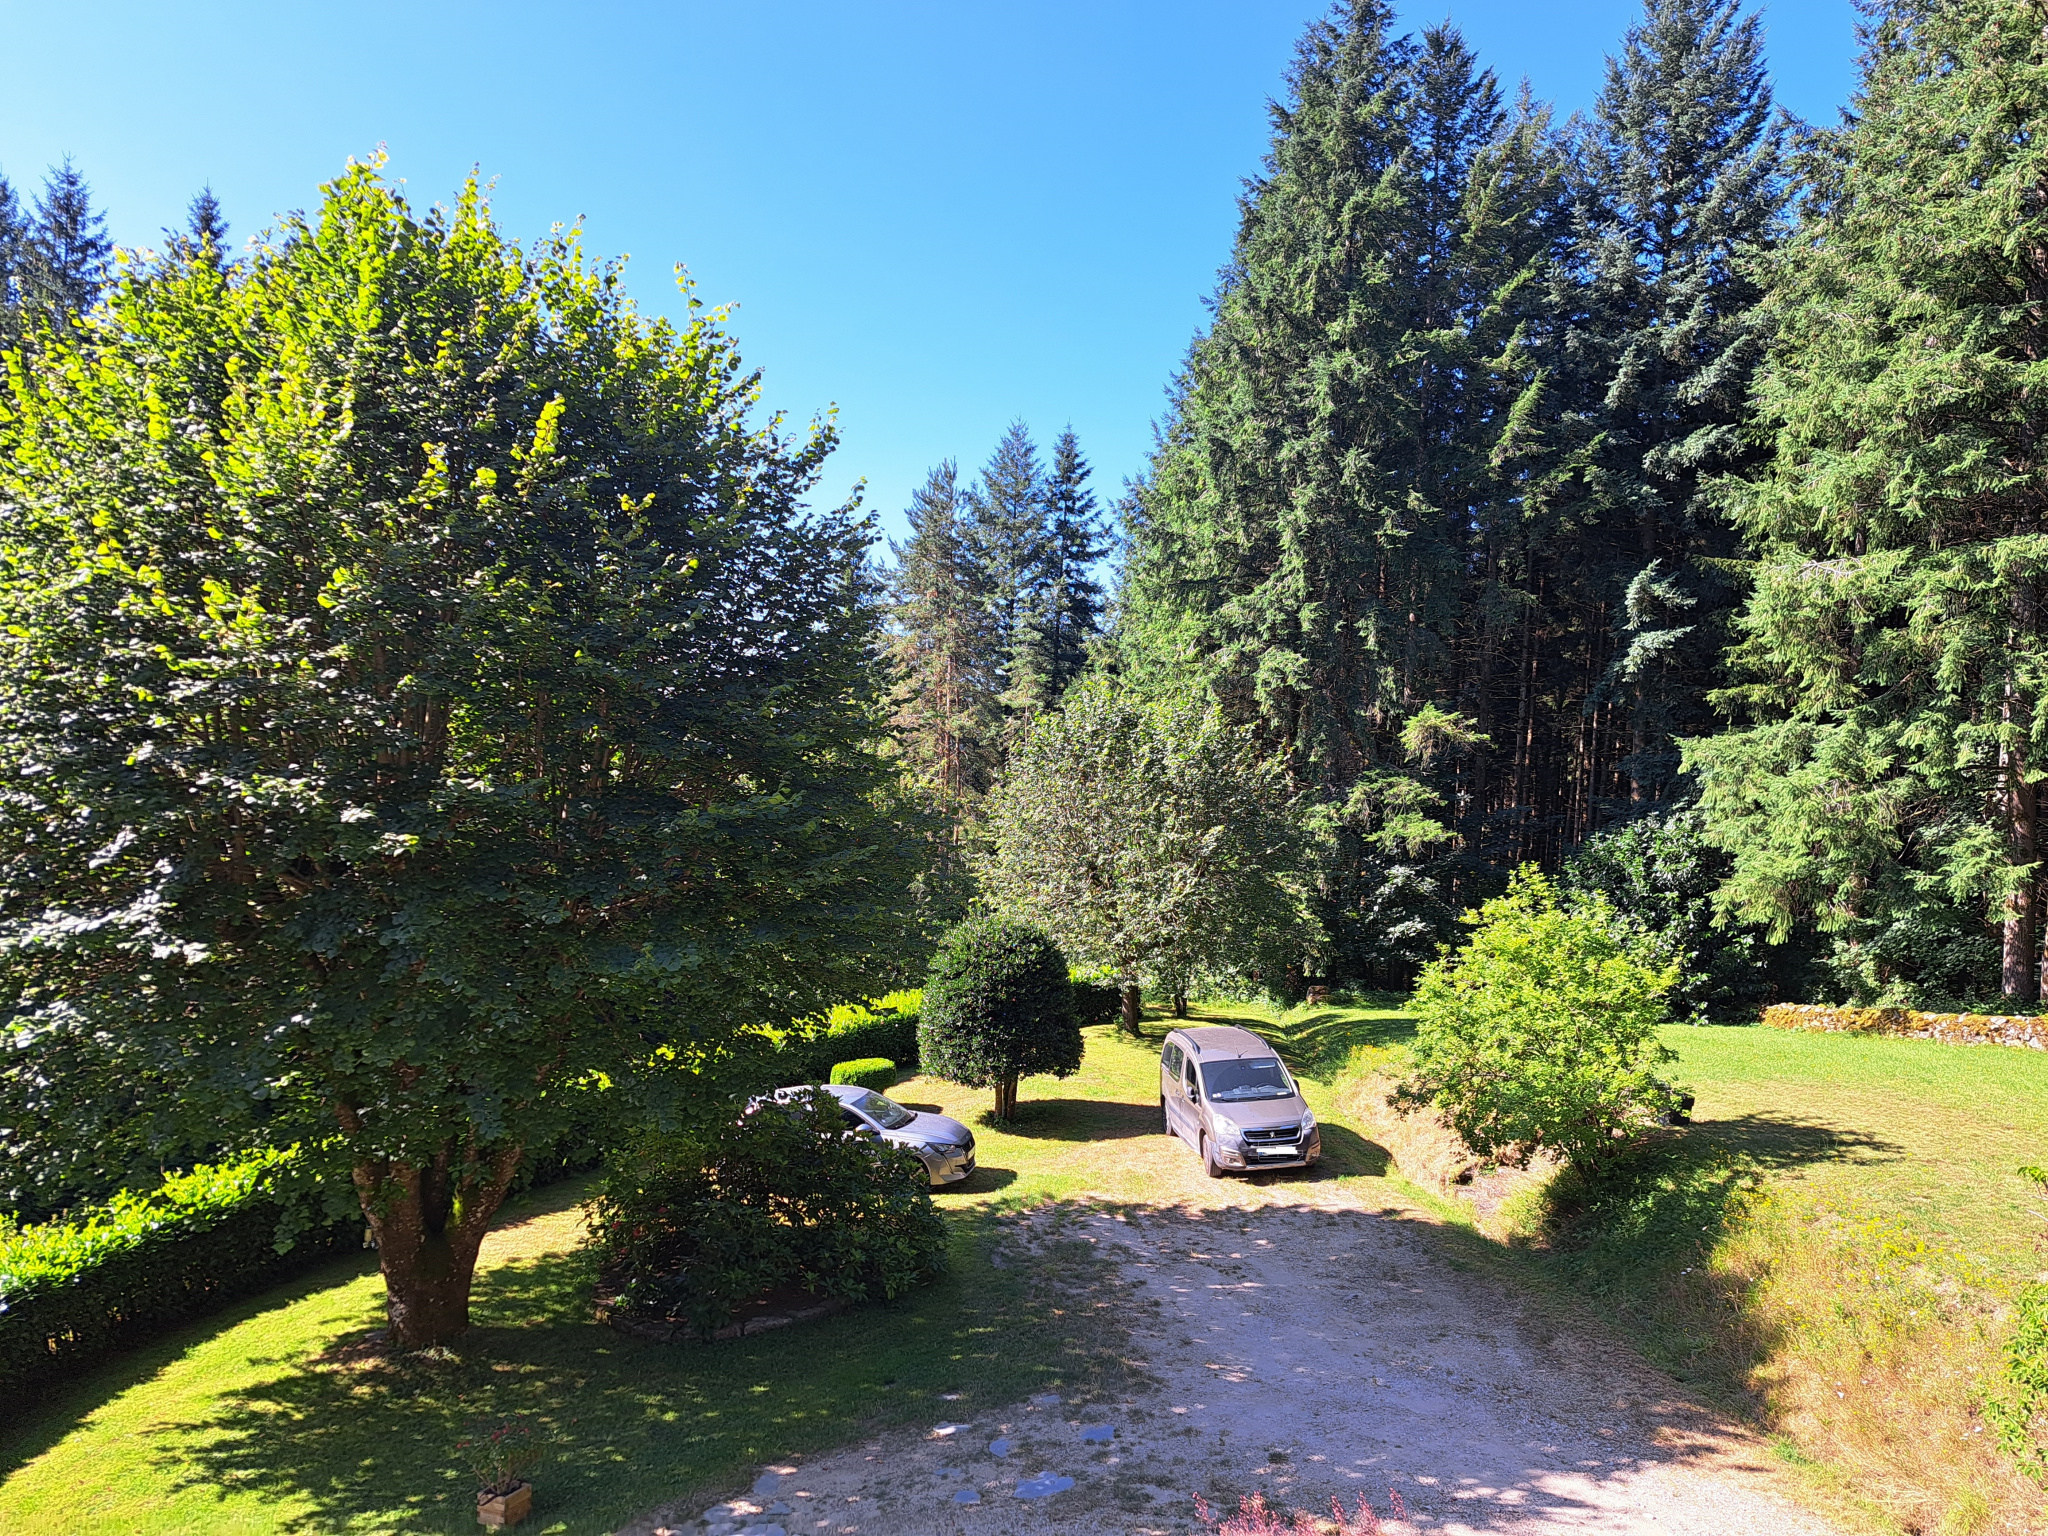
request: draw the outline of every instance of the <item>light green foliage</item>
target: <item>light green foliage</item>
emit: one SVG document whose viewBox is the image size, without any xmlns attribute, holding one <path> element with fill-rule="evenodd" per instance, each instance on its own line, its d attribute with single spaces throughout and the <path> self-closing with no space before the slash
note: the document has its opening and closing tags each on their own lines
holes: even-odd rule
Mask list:
<svg viewBox="0 0 2048 1536">
<path fill-rule="evenodd" d="M 1655 1033 L 1667 1020 L 1666 998 L 1679 977 L 1676 963 L 1648 963 L 1599 895 L 1567 908 L 1549 879 L 1525 865 L 1505 893 L 1466 918 L 1474 931 L 1465 946 L 1426 967 L 1411 1005 L 1419 1022 L 1405 1097 L 1442 1109 L 1475 1152 L 1514 1165 L 1543 1149 L 1582 1169 L 1595 1169 L 1618 1149 L 1630 1128 L 1672 1106 L 1674 1094 L 1653 1070 L 1674 1058 Z"/>
<path fill-rule="evenodd" d="M 1307 857 L 1301 824 L 1280 763 L 1261 756 L 1248 732 L 1227 727 L 1217 712 L 1186 701 L 1153 702 L 1102 676 L 1070 689 L 1063 708 L 1036 723 L 986 805 L 987 852 L 976 865 L 987 898 L 996 909 L 1044 928 L 1078 964 L 1107 971 L 1127 987 L 1152 983 L 1183 995 L 1202 979 L 1240 976 L 1262 967 L 1271 982 L 1310 947 L 1299 894 Z"/>
<path fill-rule="evenodd" d="M 628 1122 L 672 1117 L 747 1025 L 813 1014 L 899 963 L 915 857 L 881 759 L 864 525 L 852 509 L 804 511 L 832 435 L 790 441 L 752 415 L 759 390 L 715 317 L 691 308 L 680 328 L 636 313 L 615 267 L 591 268 L 569 234 L 522 252 L 501 237 L 474 182 L 445 210 L 418 217 L 373 166 L 355 165 L 239 265 L 185 243 L 132 265 L 85 325 L 10 361 L 0 434 L 0 982 L 12 1019 L 0 1037 L 9 1175 L 60 1171 L 68 1148 L 112 1163 L 197 1134 L 235 1147 L 300 1143 L 378 1222 L 398 1335 L 415 1348 L 457 1326 L 476 1243 L 526 1149 L 597 1113 Z"/>
<path fill-rule="evenodd" d="M 2048 494 L 2040 402 L 2048 382 L 2048 318 L 2032 299 L 2047 276 L 2048 210 L 2038 196 L 2048 164 L 2038 126 L 2048 115 L 2048 75 L 2040 68 L 2041 10 L 2031 0 L 1964 0 L 1884 10 L 1875 26 L 1852 122 L 1828 136 L 1816 161 L 1817 213 L 1774 270 L 1774 347 L 1756 397 L 1775 454 L 1765 475 L 1727 490 L 1735 516 L 1764 553 L 1731 657 L 1739 682 L 1718 697 L 1749 720 L 1745 729 L 1689 744 L 1687 762 L 1702 774 L 1715 837 L 1736 856 L 1725 899 L 1733 911 L 1783 930 L 1807 919 L 1857 945 L 1916 908 L 1958 903 L 1971 923 L 1988 907 L 2005 921 L 2002 987 L 2031 1000 L 2038 984 L 2036 780 L 2048 750 L 2048 647 L 2043 644 L 2042 597 L 2048 574 Z"/>
<path fill-rule="evenodd" d="M 869 1088 L 878 1091 L 885 1091 L 894 1085 L 898 1076 L 897 1063 L 877 1056 L 837 1062 L 830 1068 L 829 1083 L 837 1085 L 851 1085 Z"/>
</svg>

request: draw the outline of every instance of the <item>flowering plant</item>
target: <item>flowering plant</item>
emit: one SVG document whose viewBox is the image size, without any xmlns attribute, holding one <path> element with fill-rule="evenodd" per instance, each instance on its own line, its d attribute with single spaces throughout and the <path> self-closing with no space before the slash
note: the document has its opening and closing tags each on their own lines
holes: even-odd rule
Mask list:
<svg viewBox="0 0 2048 1536">
<path fill-rule="evenodd" d="M 477 1424 L 457 1444 L 456 1449 L 475 1474 L 479 1487 L 479 1501 L 509 1493 L 545 1458 L 545 1448 L 532 1426 L 521 1422 L 508 1422 L 495 1425 Z"/>
</svg>

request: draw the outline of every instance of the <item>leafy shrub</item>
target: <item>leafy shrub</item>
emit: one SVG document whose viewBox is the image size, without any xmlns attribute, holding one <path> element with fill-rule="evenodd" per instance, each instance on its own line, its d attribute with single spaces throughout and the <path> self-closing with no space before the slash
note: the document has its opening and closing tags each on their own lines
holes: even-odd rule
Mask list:
<svg viewBox="0 0 2048 1536">
<path fill-rule="evenodd" d="M 613 1158 L 592 1210 L 601 1281 L 631 1310 L 685 1323 L 703 1337 L 728 1324 L 739 1307 L 764 1293 L 789 1288 L 845 1299 L 892 1298 L 942 1272 L 946 1230 L 931 1202 L 927 1171 L 913 1153 L 848 1134 L 838 1102 L 815 1088 L 784 1103 L 763 1103 L 735 1123 L 681 1136 L 651 1138 Z"/>
<path fill-rule="evenodd" d="M 1678 962 L 1681 974 L 1671 993 L 1672 1012 L 1692 1022 L 1752 1020 L 1778 987 L 1777 969 L 1806 961 L 1804 955 L 1788 956 L 1768 944 L 1761 925 L 1717 921 L 1713 894 L 1733 868 L 1733 856 L 1706 843 L 1698 812 L 1683 811 L 1661 816 L 1651 815 L 1597 833 L 1581 844 L 1565 866 L 1559 881 L 1568 901 L 1599 893 L 1620 921 L 1647 941 L 1647 951 L 1659 960 Z"/>
<path fill-rule="evenodd" d="M 1985 1399 L 1984 1414 L 2002 1446 L 2034 1480 L 2048 1484 L 2048 1285 L 2036 1284 L 2023 1288 L 2016 1300 L 2017 1323 L 2006 1345 L 2003 1366 L 2003 1392 Z"/>
<path fill-rule="evenodd" d="M 884 1092 L 894 1085 L 898 1075 L 895 1062 L 885 1058 L 870 1057 L 836 1063 L 830 1070 L 829 1082 L 836 1085 L 853 1085 Z"/>
<path fill-rule="evenodd" d="M 919 1010 L 913 994 L 897 994 L 883 1003 L 887 1011 L 871 1011 L 865 1006 L 847 1005 L 835 1010 L 832 1021 L 823 1033 L 792 1034 L 784 1039 L 778 1053 L 783 1084 L 825 1082 L 834 1063 L 861 1058 L 886 1058 L 905 1071 L 917 1071 L 919 1059 Z"/>
<path fill-rule="evenodd" d="M 359 1247 L 363 1223 L 357 1214 L 304 1226 L 299 1208 L 279 1187 L 295 1161 L 289 1153 L 270 1152 L 241 1164 L 202 1167 L 168 1177 L 148 1196 L 124 1192 L 71 1220 L 0 1230 L 0 1389 L 15 1391 L 55 1378 L 120 1348 L 137 1343 L 156 1328 L 188 1320 L 218 1302 L 246 1293 L 327 1255 Z"/>
<path fill-rule="evenodd" d="M 1067 964 L 1059 948 L 1041 930 L 1004 918 L 979 918 L 957 925 L 940 940 L 926 985 L 918 1035 L 923 1070 L 957 1083 L 996 1088 L 996 1117 L 1008 1120 L 1014 1113 L 1018 1078 L 1042 1072 L 1064 1077 L 1079 1069 L 1083 1051 Z"/>
<path fill-rule="evenodd" d="M 1122 989 L 1113 982 L 1076 979 L 1072 982 L 1075 1017 L 1081 1027 L 1117 1023 L 1121 1015 Z"/>
<path fill-rule="evenodd" d="M 1597 1168 L 1618 1146 L 1629 1124 L 1678 1107 L 1678 1095 L 1651 1070 L 1674 1058 L 1657 1040 L 1655 1029 L 1669 1020 L 1665 1000 L 1679 974 L 1676 962 L 1650 963 L 1631 946 L 1631 936 L 1596 892 L 1572 909 L 1561 906 L 1555 885 L 1532 866 L 1522 868 L 1506 891 L 1465 919 L 1475 930 L 1463 950 L 1440 957 L 1424 969 L 1412 1005 L 1418 1021 L 1410 1076 L 1399 1097 L 1441 1109 L 1476 1153 L 1516 1166 L 1544 1148 L 1584 1171 Z"/>
</svg>

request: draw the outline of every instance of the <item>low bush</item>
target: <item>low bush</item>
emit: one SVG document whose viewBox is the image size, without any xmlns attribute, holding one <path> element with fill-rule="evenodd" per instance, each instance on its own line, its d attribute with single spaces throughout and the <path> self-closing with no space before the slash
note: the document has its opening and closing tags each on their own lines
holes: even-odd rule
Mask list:
<svg viewBox="0 0 2048 1536">
<path fill-rule="evenodd" d="M 887 1058 L 870 1057 L 836 1063 L 830 1070 L 829 1082 L 835 1085 L 853 1085 L 884 1092 L 895 1084 L 898 1074 L 896 1064 Z"/>
<path fill-rule="evenodd" d="M 1426 966 L 1412 1002 L 1418 1025 L 1402 1102 L 1441 1110 L 1475 1153 L 1515 1167 L 1541 1149 L 1583 1170 L 1595 1169 L 1622 1146 L 1629 1128 L 1679 1106 L 1680 1096 L 1653 1070 L 1673 1058 L 1655 1033 L 1668 1019 L 1665 999 L 1678 977 L 1678 965 L 1648 963 L 1597 892 L 1567 909 L 1549 878 L 1527 865 L 1514 876 L 1507 892 L 1465 919 L 1475 930 L 1465 947 Z"/>
<path fill-rule="evenodd" d="M 652 1137 L 613 1158 L 591 1211 L 600 1283 L 630 1311 L 685 1324 L 703 1338 L 725 1326 L 742 1306 L 764 1294 L 787 1289 L 843 1299 L 892 1298 L 942 1272 L 948 1234 L 931 1201 L 924 1165 L 908 1151 L 847 1134 L 838 1102 L 815 1089 L 780 1104 L 763 1104 L 734 1123 L 671 1137 Z"/>
<path fill-rule="evenodd" d="M 287 1199 L 280 1185 L 293 1164 L 289 1154 L 269 1153 L 242 1164 L 200 1167 L 167 1178 L 149 1195 L 123 1194 L 72 1219 L 0 1230 L 0 1390 L 12 1392 L 46 1382 L 237 1295 L 244 1294 L 325 1256 L 359 1247 L 364 1226 L 359 1214 L 304 1224 L 302 1207 Z"/>
</svg>

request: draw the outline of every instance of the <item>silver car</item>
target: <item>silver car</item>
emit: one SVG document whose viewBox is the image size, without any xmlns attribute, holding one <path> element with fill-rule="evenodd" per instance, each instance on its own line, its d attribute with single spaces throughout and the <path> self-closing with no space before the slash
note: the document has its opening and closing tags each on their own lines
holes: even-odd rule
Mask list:
<svg viewBox="0 0 2048 1536">
<path fill-rule="evenodd" d="M 1160 1063 L 1160 1100 L 1166 1133 L 1178 1136 L 1201 1155 L 1208 1176 L 1220 1179 L 1226 1172 L 1312 1165 L 1322 1154 L 1316 1121 L 1288 1070 L 1270 1046 L 1251 1031 L 1229 1025 L 1176 1029 L 1167 1036 Z"/>
<path fill-rule="evenodd" d="M 910 1110 L 879 1093 L 856 1085 L 815 1085 L 838 1100 L 846 1124 L 854 1133 L 908 1148 L 924 1162 L 933 1188 L 966 1179 L 976 1168 L 973 1132 L 956 1120 L 933 1112 Z M 772 1098 L 783 1101 L 812 1089 L 804 1087 L 778 1089 Z"/>
</svg>

